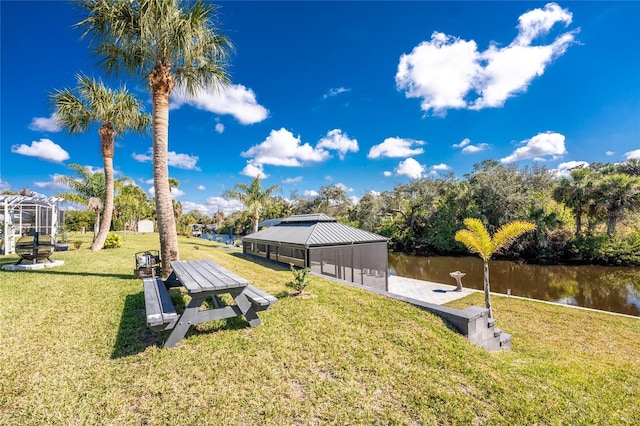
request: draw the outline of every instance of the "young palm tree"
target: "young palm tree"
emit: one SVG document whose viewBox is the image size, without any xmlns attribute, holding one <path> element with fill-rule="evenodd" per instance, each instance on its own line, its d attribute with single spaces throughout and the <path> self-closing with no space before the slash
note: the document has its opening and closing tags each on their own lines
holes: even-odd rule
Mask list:
<svg viewBox="0 0 640 426">
<path fill-rule="evenodd" d="M 274 192 L 281 188 L 277 185 L 271 186 L 263 190 L 260 179 L 257 175 L 250 184 L 236 184 L 233 190 L 229 190 L 223 193 L 223 197 L 229 199 L 235 199 L 241 201 L 253 216 L 254 233 L 258 231 L 258 225 L 260 217 L 260 211 L 264 205 L 266 205 Z"/>
<path fill-rule="evenodd" d="M 184 5 L 177 0 L 79 0 L 78 4 L 88 12 L 88 16 L 76 25 L 85 31 L 82 37 L 91 36 L 95 54 L 101 58 L 101 63 L 108 73 L 123 71 L 131 72 L 146 79 L 152 95 L 153 171 L 158 228 L 160 236 L 161 253 L 164 265 L 163 274 L 169 274 L 171 270 L 169 262 L 179 258 L 177 232 L 168 179 L 168 127 L 170 94 L 176 84 L 192 96 L 201 87 L 218 87 L 230 83 L 225 64 L 232 45 L 223 34 L 218 33 L 214 21 L 215 5 L 198 0 Z"/>
<path fill-rule="evenodd" d="M 459 230 L 455 235 L 455 240 L 465 245 L 472 253 L 478 253 L 484 262 L 484 285 L 485 301 L 486 307 L 489 311 L 489 318 L 493 318 L 492 308 L 490 298 L 490 288 L 488 263 L 494 253 L 504 248 L 506 248 L 520 236 L 525 233 L 535 229 L 535 225 L 531 223 L 523 221 L 514 221 L 504 225 L 498 229 L 492 238 L 483 223 L 479 219 L 473 218 L 468 218 L 463 221 L 467 229 Z"/>
<path fill-rule="evenodd" d="M 105 87 L 103 83 L 87 76 L 77 75 L 78 86 L 74 90 L 68 89 L 58 90 L 51 95 L 51 99 L 55 106 L 58 119 L 70 133 L 81 133 L 87 131 L 92 123 L 99 123 L 98 132 L 100 136 L 104 169 L 104 193 L 97 195 L 101 203 L 91 202 L 93 210 L 97 212 L 103 211 L 103 216 L 97 233 L 90 250 L 100 250 L 103 246 L 111 226 L 114 206 L 114 171 L 113 167 L 114 147 L 114 137 L 130 130 L 142 133 L 148 126 L 151 118 L 143 112 L 142 103 L 124 88 L 117 90 Z"/>
<path fill-rule="evenodd" d="M 62 175 L 56 177 L 56 181 L 69 187 L 71 192 L 60 193 L 54 196 L 82 205 L 87 206 L 87 209 L 93 212 L 95 216 L 94 225 L 94 242 L 97 237 L 100 225 L 100 212 L 102 208 L 101 198 L 105 192 L 105 175 L 93 172 L 87 168 L 77 164 L 70 164 L 69 167 L 77 173 L 77 177 Z"/>
</svg>

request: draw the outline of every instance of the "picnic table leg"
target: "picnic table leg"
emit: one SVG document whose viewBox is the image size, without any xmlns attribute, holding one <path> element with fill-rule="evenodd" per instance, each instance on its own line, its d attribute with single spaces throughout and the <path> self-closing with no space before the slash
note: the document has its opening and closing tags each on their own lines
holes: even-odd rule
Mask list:
<svg viewBox="0 0 640 426">
<path fill-rule="evenodd" d="M 261 320 L 260 320 L 251 303 L 242 291 L 235 293 L 231 293 L 234 299 L 237 306 L 238 306 L 248 322 L 253 327 L 261 324 Z"/>
<path fill-rule="evenodd" d="M 204 301 L 203 297 L 193 296 L 183 313 L 179 318 L 176 324 L 164 345 L 165 348 L 174 347 L 183 339 L 191 325 L 196 325 L 197 314 L 201 306 Z"/>
</svg>

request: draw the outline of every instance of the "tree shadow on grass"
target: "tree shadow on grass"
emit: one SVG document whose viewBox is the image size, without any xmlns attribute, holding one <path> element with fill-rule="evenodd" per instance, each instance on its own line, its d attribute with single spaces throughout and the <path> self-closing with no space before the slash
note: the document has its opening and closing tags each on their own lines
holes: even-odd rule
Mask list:
<svg viewBox="0 0 640 426">
<path fill-rule="evenodd" d="M 111 358 L 116 359 L 133 355 L 143 352 L 149 347 L 153 346 L 162 347 L 172 330 L 156 332 L 147 327 L 145 307 L 144 291 L 126 296 L 116 340 Z M 198 325 L 189 329 L 183 340 L 193 335 L 204 334 L 214 334 L 219 330 L 238 330 L 250 326 L 243 317 L 235 317 L 226 319 L 213 321 Z M 179 314 L 183 313 L 189 298 L 178 289 L 171 289 L 170 293 L 173 304 Z M 213 307 L 214 302 L 208 299 L 205 303 L 207 308 Z M 220 301 L 222 306 L 226 305 L 224 298 Z"/>
</svg>

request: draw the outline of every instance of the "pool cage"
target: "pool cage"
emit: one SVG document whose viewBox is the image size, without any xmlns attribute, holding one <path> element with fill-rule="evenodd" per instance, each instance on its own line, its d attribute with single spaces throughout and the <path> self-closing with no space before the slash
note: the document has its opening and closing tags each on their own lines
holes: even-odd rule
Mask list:
<svg viewBox="0 0 640 426">
<path fill-rule="evenodd" d="M 42 235 L 50 235 L 55 239 L 58 233 L 59 226 L 64 223 L 64 211 L 60 209 L 60 204 L 63 200 L 59 198 L 47 197 L 36 193 L 28 196 L 16 195 L 0 195 L 0 254 L 15 254 L 15 243 L 22 235 L 30 235 L 35 231 Z"/>
</svg>

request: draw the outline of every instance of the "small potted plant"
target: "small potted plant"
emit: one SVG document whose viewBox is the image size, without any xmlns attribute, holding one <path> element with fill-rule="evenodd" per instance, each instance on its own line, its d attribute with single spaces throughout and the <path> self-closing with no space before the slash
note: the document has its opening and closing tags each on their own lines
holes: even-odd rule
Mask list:
<svg viewBox="0 0 640 426">
<path fill-rule="evenodd" d="M 58 251 L 64 251 L 68 250 L 68 244 L 69 238 L 67 229 L 65 225 L 61 225 L 58 230 L 58 232 L 55 245 L 55 250 Z"/>
</svg>

